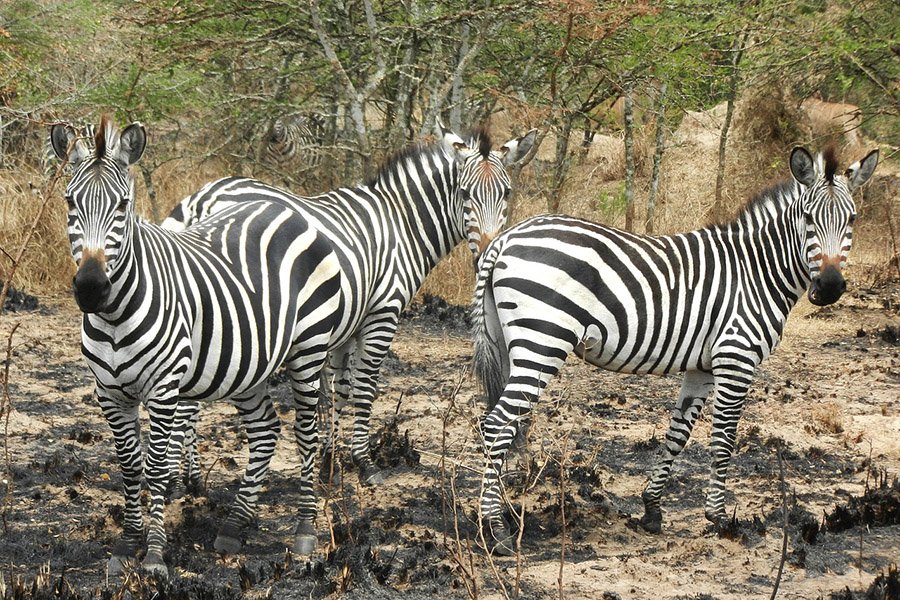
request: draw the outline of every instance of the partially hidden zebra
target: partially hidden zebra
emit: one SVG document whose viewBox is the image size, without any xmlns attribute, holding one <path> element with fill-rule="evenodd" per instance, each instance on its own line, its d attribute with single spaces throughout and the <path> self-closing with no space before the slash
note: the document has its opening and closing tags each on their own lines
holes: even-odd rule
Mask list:
<svg viewBox="0 0 900 600">
<path fill-rule="evenodd" d="M 278 117 L 273 120 L 264 138 L 263 160 L 274 168 L 283 171 L 312 171 L 321 165 L 324 153 L 323 143 L 325 134 L 324 124 L 318 115 L 295 115 Z"/>
<path fill-rule="evenodd" d="M 169 478 L 167 452 L 178 413 L 200 401 L 231 398 L 247 430 L 250 459 L 234 503 L 216 538 L 215 548 L 223 553 L 239 550 L 242 529 L 255 517 L 255 505 L 277 441 L 280 423 L 266 389 L 266 378 L 280 365 L 287 367 L 296 409 L 294 429 L 300 452 L 301 476 L 295 548 L 309 553 L 315 545 L 315 501 L 312 476 L 318 442 L 317 407 L 319 378 L 342 312 L 340 264 L 330 245 L 299 212 L 267 200 L 267 194 L 245 188 L 239 204 L 214 215 L 184 233 L 172 233 L 135 216 L 134 183 L 128 167 L 141 158 L 147 142 L 144 128 L 136 122 L 121 131 L 105 117 L 97 130 L 95 151 L 89 151 L 71 127 L 53 125 L 50 136 L 57 156 L 69 159 L 75 171 L 66 189 L 69 240 L 77 269 L 72 288 L 82 312 L 82 352 L 95 378 L 96 397 L 113 434 L 123 478 L 125 505 L 123 536 L 111 551 L 110 572 L 120 572 L 124 561 L 135 556 L 144 537 L 140 490 L 145 477 L 151 496 L 144 568 L 167 573 L 163 555 L 166 538 L 163 521 L 164 496 Z M 149 437 L 145 454 L 139 436 L 138 408 L 143 402 L 149 415 Z"/>
<path fill-rule="evenodd" d="M 480 510 L 486 542 L 499 555 L 513 552 L 513 540 L 502 514 L 503 492 L 499 476 L 509 446 L 545 388 L 571 353 L 591 364 L 613 371 L 632 373 L 685 373 L 663 448 L 642 495 L 645 511 L 639 523 L 649 532 L 661 531 L 660 499 L 674 459 L 682 451 L 709 392 L 713 390 L 711 447 L 712 467 L 704 515 L 716 524 L 725 517 L 725 476 L 734 447 L 736 429 L 755 368 L 774 350 L 782 335 L 788 313 L 807 289 L 810 302 L 824 306 L 837 301 L 847 286 L 841 272 L 850 249 L 855 208 L 851 193 L 870 178 L 878 162 L 877 149 L 839 175 L 833 149 L 814 159 L 806 149 L 796 148 L 789 157 L 792 179 L 767 189 L 746 205 L 734 221 L 672 236 L 639 235 L 567 216 L 539 216 L 520 223 L 496 238 L 481 257 L 473 308 L 475 343 L 474 370 L 483 386 L 490 405 L 482 427 L 486 461 Z"/>
<path fill-rule="evenodd" d="M 312 197 L 298 197 L 250 180 L 232 177 L 210 183 L 201 192 L 180 202 L 165 221 L 163 226 L 179 230 L 239 201 L 249 192 L 275 198 L 300 213 L 331 242 L 341 263 L 343 291 L 346 305 L 335 344 L 329 351 L 327 378 L 337 399 L 336 419 L 344 405 L 351 404 L 355 414 L 350 453 L 364 483 L 381 483 L 384 477 L 371 459 L 369 445 L 370 417 L 379 371 L 397 329 L 400 313 L 419 289 L 427 273 L 460 242 L 466 240 L 473 255 L 477 255 L 506 223 L 511 180 L 504 167 L 520 161 L 533 145 L 536 129 L 506 143 L 494 152 L 487 131 L 478 128 L 465 139 L 448 130 L 442 130 L 442 139 L 435 144 L 411 146 L 387 161 L 373 179 L 354 188 L 342 188 Z M 326 430 L 321 478 L 327 482 L 335 477 L 333 457 L 335 423 Z"/>
</svg>

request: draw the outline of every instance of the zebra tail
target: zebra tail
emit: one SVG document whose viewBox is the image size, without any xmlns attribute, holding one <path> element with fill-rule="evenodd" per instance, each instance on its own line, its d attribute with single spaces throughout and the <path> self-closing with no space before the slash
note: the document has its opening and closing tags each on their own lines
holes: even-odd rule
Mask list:
<svg viewBox="0 0 900 600">
<path fill-rule="evenodd" d="M 508 368 L 503 356 L 505 346 L 492 290 L 492 278 L 493 268 L 500 249 L 500 244 L 494 243 L 489 246 L 479 261 L 479 269 L 472 309 L 473 334 L 474 344 L 473 371 L 484 394 L 489 412 L 495 407 L 506 385 L 508 377 Z"/>
</svg>

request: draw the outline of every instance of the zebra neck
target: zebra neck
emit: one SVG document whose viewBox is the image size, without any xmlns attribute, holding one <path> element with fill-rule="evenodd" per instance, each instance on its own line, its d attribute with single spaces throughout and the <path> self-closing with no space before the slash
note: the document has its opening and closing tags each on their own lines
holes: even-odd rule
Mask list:
<svg viewBox="0 0 900 600">
<path fill-rule="evenodd" d="M 799 204 L 793 201 L 781 207 L 782 209 L 759 220 L 740 219 L 729 226 L 736 241 L 735 248 L 739 258 L 747 267 L 754 280 L 748 291 L 756 295 L 768 311 L 776 308 L 786 316 L 806 290 L 810 281 L 803 254 L 803 241 L 805 233 L 798 224 L 800 219 Z"/>
<path fill-rule="evenodd" d="M 383 175 L 369 187 L 372 193 L 382 204 L 384 212 L 407 240 L 397 244 L 399 251 L 407 255 L 409 263 L 419 268 L 422 279 L 437 263 L 465 239 L 463 208 L 458 198 L 459 170 L 454 160 L 441 152 L 427 152 L 392 167 L 389 177 Z"/>
<path fill-rule="evenodd" d="M 152 285 L 150 276 L 152 265 L 148 265 L 146 258 L 154 256 L 145 246 L 145 238 L 141 234 L 141 226 L 135 221 L 132 225 L 133 229 L 131 235 L 126 236 L 114 269 L 110 275 L 111 289 L 106 311 L 101 315 L 104 320 L 114 323 L 119 321 L 125 315 L 145 315 L 156 305 L 161 305 L 163 293 Z"/>
</svg>

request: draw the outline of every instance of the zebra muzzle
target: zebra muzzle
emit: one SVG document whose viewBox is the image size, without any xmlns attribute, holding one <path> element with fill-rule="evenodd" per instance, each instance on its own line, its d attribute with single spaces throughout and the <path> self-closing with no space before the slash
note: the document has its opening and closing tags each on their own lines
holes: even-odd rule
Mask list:
<svg viewBox="0 0 900 600">
<path fill-rule="evenodd" d="M 846 289 L 847 286 L 846 281 L 839 269 L 832 265 L 828 265 L 822 270 L 820 275 L 814 278 L 811 283 L 808 293 L 808 297 L 811 302 L 818 306 L 824 306 L 829 305 L 837 301 Z"/>
<path fill-rule="evenodd" d="M 76 301 L 80 309 L 86 313 L 93 313 L 100 312 L 105 306 L 111 290 L 111 283 L 105 272 L 102 261 L 94 257 L 88 257 L 81 264 L 73 280 L 73 290 Z"/>
</svg>

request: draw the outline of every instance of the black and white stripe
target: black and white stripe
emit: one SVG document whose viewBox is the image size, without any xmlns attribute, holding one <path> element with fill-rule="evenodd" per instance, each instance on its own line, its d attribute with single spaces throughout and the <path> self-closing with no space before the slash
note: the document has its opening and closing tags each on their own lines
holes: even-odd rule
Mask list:
<svg viewBox="0 0 900 600">
<path fill-rule="evenodd" d="M 476 256 L 505 225 L 510 181 L 504 167 L 522 158 L 533 142 L 534 132 L 506 143 L 495 152 L 486 131 L 479 130 L 464 139 L 444 129 L 441 142 L 409 148 L 388 161 L 373 180 L 354 188 L 342 188 L 317 196 L 302 198 L 243 178 L 228 178 L 211 183 L 195 197 L 188 198 L 175 208 L 165 226 L 179 228 L 240 201 L 249 192 L 279 200 L 301 214 L 329 240 L 340 260 L 346 305 L 336 337 L 337 343 L 330 348 L 328 381 L 333 383 L 339 409 L 349 403 L 356 414 L 350 452 L 361 473 L 361 480 L 372 483 L 382 481 L 382 475 L 372 461 L 369 449 L 369 421 L 380 368 L 394 337 L 401 311 L 410 301 L 432 268 L 464 239 Z M 324 476 L 332 472 L 332 427 L 327 428 Z"/>
<path fill-rule="evenodd" d="M 318 434 L 316 407 L 320 374 L 341 312 L 339 263 L 330 246 L 300 214 L 247 189 L 240 204 L 219 212 L 184 233 L 173 233 L 134 216 L 134 183 L 128 167 L 141 157 L 147 140 L 142 126 L 134 123 L 121 132 L 105 118 L 97 131 L 96 150 L 90 153 L 71 128 L 57 124 L 50 132 L 56 155 L 70 159 L 75 172 L 66 190 L 69 238 L 77 269 L 73 285 L 76 300 L 83 312 L 82 352 L 95 377 L 98 402 L 112 430 L 123 475 L 125 510 L 123 537 L 113 550 L 110 569 L 118 572 L 124 559 L 135 556 L 144 536 L 140 491 L 145 477 L 151 494 L 145 567 L 165 573 L 163 509 L 170 468 L 167 460 L 174 424 L 199 401 L 230 398 L 237 407 L 246 428 L 250 452 L 249 463 L 234 504 L 215 542 L 218 551 L 233 552 L 240 548 L 241 530 L 254 518 L 257 499 L 278 437 L 279 421 L 266 390 L 266 378 L 282 363 L 289 373 L 296 407 L 295 431 L 301 454 L 300 517 L 295 545 L 308 552 L 315 545 L 312 473 Z M 149 414 L 150 429 L 146 454 L 142 451 L 137 410 L 143 402 Z"/>
<path fill-rule="evenodd" d="M 751 202 L 733 222 L 673 236 L 644 236 L 565 216 L 539 216 L 507 230 L 490 245 L 480 260 L 473 312 L 475 327 L 475 370 L 485 388 L 491 406 L 482 428 L 487 459 L 481 508 L 489 545 L 500 554 L 512 552 L 512 539 L 501 515 L 502 490 L 499 475 L 507 449 L 544 389 L 572 352 L 589 363 L 612 371 L 661 374 L 685 371 L 681 394 L 674 409 L 663 450 L 642 497 L 646 508 L 641 524 L 653 533 L 661 529 L 660 498 L 674 458 L 681 452 L 709 392 L 714 391 L 711 443 L 713 462 L 705 516 L 716 523 L 724 517 L 725 477 L 745 396 L 756 366 L 773 351 L 780 339 L 789 311 L 806 290 L 812 303 L 823 305 L 837 301 L 846 286 L 841 272 L 850 247 L 855 208 L 851 193 L 871 177 L 879 158 L 876 150 L 839 176 L 833 151 L 816 160 L 800 147 L 791 154 L 790 165 L 794 180 L 768 189 Z"/>
</svg>

